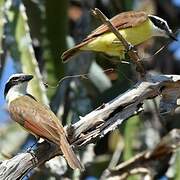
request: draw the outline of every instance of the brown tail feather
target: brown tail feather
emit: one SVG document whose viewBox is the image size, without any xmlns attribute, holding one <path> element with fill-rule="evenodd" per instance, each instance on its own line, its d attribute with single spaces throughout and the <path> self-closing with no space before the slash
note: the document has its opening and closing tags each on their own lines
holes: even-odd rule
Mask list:
<svg viewBox="0 0 180 180">
<path fill-rule="evenodd" d="M 73 151 L 66 138 L 66 137 L 61 135 L 60 138 L 60 148 L 62 151 L 69 165 L 72 169 L 77 169 L 77 168 L 81 170 L 82 172 L 84 169 L 84 167 L 83 166 L 77 158 L 77 157 Z"/>
<path fill-rule="evenodd" d="M 94 39 L 95 38 L 90 38 L 92 39 L 87 39 L 86 41 L 86 39 L 79 44 L 72 48 L 64 52 L 61 57 L 62 58 L 62 62 L 66 63 L 67 61 L 68 63 L 68 59 L 69 61 L 71 57 L 80 52 L 82 47 L 86 45 Z"/>
</svg>

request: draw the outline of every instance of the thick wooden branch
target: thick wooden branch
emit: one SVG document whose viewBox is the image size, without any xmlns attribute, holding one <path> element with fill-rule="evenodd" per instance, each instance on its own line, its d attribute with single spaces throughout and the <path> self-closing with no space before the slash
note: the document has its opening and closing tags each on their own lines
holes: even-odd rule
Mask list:
<svg viewBox="0 0 180 180">
<path fill-rule="evenodd" d="M 144 100 L 148 99 L 152 99 L 160 95 L 162 99 L 160 104 L 163 115 L 167 113 L 172 113 L 177 106 L 177 104 L 175 103 L 180 96 L 180 76 L 176 75 L 155 75 L 157 76 L 146 75 L 145 79 L 138 82 L 133 88 L 122 94 L 106 104 L 102 104 L 100 107 L 83 117 L 81 117 L 79 121 L 70 127 L 66 129 L 68 136 L 69 142 L 73 145 L 75 149 L 80 149 L 87 144 L 94 142 L 103 137 L 104 135 L 118 127 L 122 122 L 140 111 Z M 58 149 L 54 144 L 47 142 L 43 142 L 38 145 L 37 149 L 33 150 L 29 152 L 19 154 L 11 159 L 4 161 L 0 164 L 0 179 L 18 179 L 25 175 L 28 171 L 50 159 L 55 156 L 61 154 Z"/>
</svg>

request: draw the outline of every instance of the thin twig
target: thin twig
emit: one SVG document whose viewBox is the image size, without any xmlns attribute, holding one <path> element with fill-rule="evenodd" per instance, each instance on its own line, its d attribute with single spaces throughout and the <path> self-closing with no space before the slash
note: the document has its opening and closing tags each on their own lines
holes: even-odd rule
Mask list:
<svg viewBox="0 0 180 180">
<path fill-rule="evenodd" d="M 115 167 L 118 163 L 119 160 L 122 153 L 123 147 L 123 143 L 120 139 L 119 142 L 118 141 L 117 146 L 113 154 L 110 162 L 108 166 L 109 169 L 111 169 Z"/>
<path fill-rule="evenodd" d="M 133 174 L 147 174 L 154 179 L 155 179 L 155 175 L 158 174 L 158 168 L 161 168 L 160 164 L 163 162 L 169 162 L 166 160 L 170 159 L 171 156 L 174 151 L 180 147 L 180 129 L 172 129 L 167 135 L 163 137 L 159 144 L 152 150 L 148 150 L 140 153 L 136 155 L 130 159 L 120 164 L 113 168 L 106 169 L 102 175 L 103 178 L 100 179 L 107 179 L 107 180 L 114 177 L 117 177 L 122 180 L 127 179 L 127 177 Z"/>
</svg>

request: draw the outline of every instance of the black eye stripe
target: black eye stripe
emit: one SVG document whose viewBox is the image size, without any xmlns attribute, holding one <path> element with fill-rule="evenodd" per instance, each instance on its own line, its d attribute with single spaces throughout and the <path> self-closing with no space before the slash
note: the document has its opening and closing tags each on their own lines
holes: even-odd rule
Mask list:
<svg viewBox="0 0 180 180">
<path fill-rule="evenodd" d="M 156 18 L 152 16 L 149 16 L 150 20 L 155 24 L 153 25 L 164 28 L 166 26 L 166 22 L 160 19 Z"/>
<path fill-rule="evenodd" d="M 6 83 L 4 91 L 4 95 L 5 97 L 11 87 L 17 84 L 18 84 L 19 77 L 15 77 L 11 78 L 11 80 L 7 83 Z"/>
<path fill-rule="evenodd" d="M 18 77 L 13 77 L 12 80 L 18 80 Z"/>
<path fill-rule="evenodd" d="M 9 81 L 10 82 L 6 83 L 4 91 L 4 95 L 5 97 L 11 87 L 15 84 L 14 83 Z"/>
</svg>

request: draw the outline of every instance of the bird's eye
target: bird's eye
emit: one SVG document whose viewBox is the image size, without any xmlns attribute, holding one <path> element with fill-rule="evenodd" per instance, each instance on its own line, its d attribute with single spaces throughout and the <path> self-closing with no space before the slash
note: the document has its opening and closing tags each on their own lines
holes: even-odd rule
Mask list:
<svg viewBox="0 0 180 180">
<path fill-rule="evenodd" d="M 160 23 L 161 25 L 165 25 L 165 23 L 161 21 Z"/>
<path fill-rule="evenodd" d="M 12 80 L 14 81 L 18 80 L 18 77 L 13 77 Z"/>
</svg>

